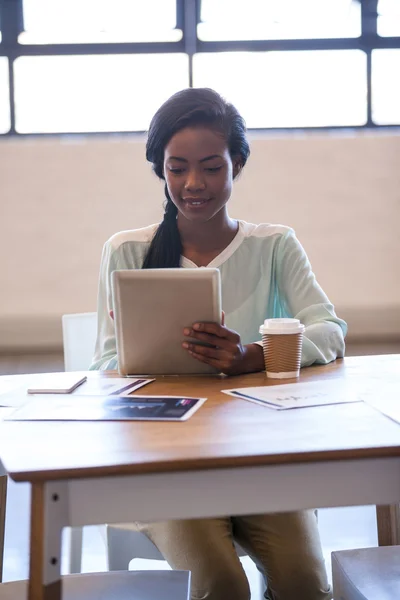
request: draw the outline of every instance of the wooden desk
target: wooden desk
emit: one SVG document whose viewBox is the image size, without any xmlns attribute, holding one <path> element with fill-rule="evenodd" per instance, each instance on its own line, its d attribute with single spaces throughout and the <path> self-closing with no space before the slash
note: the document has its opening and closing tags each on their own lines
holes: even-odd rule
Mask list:
<svg viewBox="0 0 400 600">
<path fill-rule="evenodd" d="M 400 501 L 400 426 L 364 403 L 337 405 L 279 412 L 222 394 L 219 390 L 234 387 L 277 384 L 260 373 L 236 378 L 201 377 L 159 378 L 144 391 L 153 394 L 208 396 L 206 404 L 187 423 L 99 422 L 4 422 L 0 425 L 0 456 L 6 470 L 15 481 L 29 481 L 32 485 L 31 557 L 29 600 L 60 600 L 60 543 L 62 527 L 112 522 L 182 518 L 295 510 L 304 508 L 369 504 L 389 505 Z M 397 377 L 400 372 L 400 355 L 350 358 L 322 367 L 311 367 L 302 371 L 300 380 L 325 380 L 327 385 L 336 378 L 365 385 L 368 378 L 379 376 L 383 381 Z M 35 376 L 18 376 L 22 384 L 32 380 Z M 91 377 L 108 376 L 92 372 Z"/>
</svg>

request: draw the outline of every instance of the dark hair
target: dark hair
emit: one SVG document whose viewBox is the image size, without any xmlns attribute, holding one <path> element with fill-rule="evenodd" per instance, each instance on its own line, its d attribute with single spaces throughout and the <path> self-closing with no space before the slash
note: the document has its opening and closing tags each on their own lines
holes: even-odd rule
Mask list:
<svg viewBox="0 0 400 600">
<path fill-rule="evenodd" d="M 208 126 L 221 132 L 225 137 L 231 157 L 239 155 L 243 168 L 250 153 L 249 145 L 246 136 L 246 128 L 244 120 L 233 105 L 227 102 L 216 92 L 207 88 L 188 88 L 173 95 L 158 109 L 151 121 L 148 133 L 146 148 L 146 159 L 153 164 L 153 170 L 160 179 L 165 179 L 163 171 L 164 153 L 166 145 L 176 133 L 186 127 L 191 127 L 201 125 Z M 143 263 L 143 268 L 168 268 L 179 267 L 182 250 L 182 245 L 177 225 L 177 209 L 169 195 L 167 186 L 165 183 L 165 211 L 163 220 L 157 229 Z"/>
</svg>

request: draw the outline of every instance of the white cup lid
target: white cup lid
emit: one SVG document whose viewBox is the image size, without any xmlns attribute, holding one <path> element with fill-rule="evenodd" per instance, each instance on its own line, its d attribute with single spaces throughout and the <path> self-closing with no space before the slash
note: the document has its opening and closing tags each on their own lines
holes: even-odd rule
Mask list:
<svg viewBox="0 0 400 600">
<path fill-rule="evenodd" d="M 263 325 L 260 326 L 259 332 L 262 334 L 287 334 L 300 333 L 304 332 L 305 327 L 298 319 L 288 318 L 277 318 L 273 319 L 266 319 Z"/>
</svg>

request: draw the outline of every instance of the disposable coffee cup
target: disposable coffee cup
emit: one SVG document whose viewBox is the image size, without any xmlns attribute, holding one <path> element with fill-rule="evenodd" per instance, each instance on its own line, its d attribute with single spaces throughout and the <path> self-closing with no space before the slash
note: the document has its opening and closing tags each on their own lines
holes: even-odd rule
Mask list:
<svg viewBox="0 0 400 600">
<path fill-rule="evenodd" d="M 303 336 L 305 327 L 298 319 L 284 318 L 266 319 L 263 325 L 261 325 L 259 330 L 262 335 L 265 368 L 267 377 L 281 379 L 298 377 L 300 372 Z"/>
</svg>

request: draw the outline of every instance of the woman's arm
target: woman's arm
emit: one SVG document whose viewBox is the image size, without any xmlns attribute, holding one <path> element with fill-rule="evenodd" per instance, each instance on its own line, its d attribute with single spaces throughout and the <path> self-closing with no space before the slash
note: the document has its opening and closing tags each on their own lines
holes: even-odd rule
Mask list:
<svg viewBox="0 0 400 600">
<path fill-rule="evenodd" d="M 313 273 L 307 255 L 291 229 L 281 240 L 277 258 L 277 281 L 284 310 L 286 314 L 300 320 L 305 326 L 305 333 L 303 341 L 302 366 L 307 366 L 314 363 L 321 364 L 326 364 L 344 355 L 345 348 L 344 337 L 347 332 L 347 326 L 345 322 L 337 317 L 333 306 L 317 282 Z"/>
<path fill-rule="evenodd" d="M 97 317 L 98 323 L 97 337 L 94 356 L 89 370 L 113 370 L 118 368 L 114 323 L 110 315 L 112 308 L 110 282 L 111 272 L 117 269 L 116 258 L 110 242 L 105 243 L 102 254 L 99 280 Z"/>
</svg>

